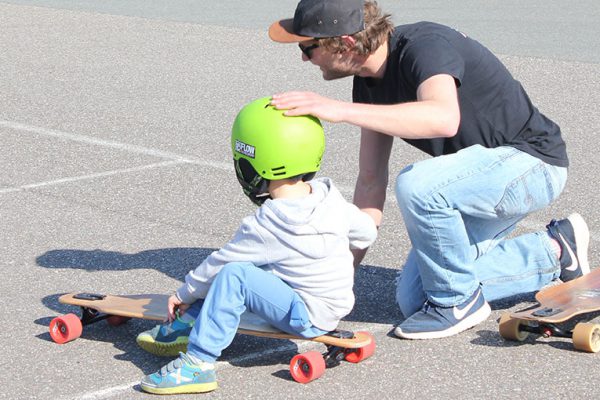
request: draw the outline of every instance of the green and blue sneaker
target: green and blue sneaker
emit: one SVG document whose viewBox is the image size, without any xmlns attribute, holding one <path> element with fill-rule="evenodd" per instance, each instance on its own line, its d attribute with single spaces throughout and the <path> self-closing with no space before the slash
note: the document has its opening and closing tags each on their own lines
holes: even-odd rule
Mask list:
<svg viewBox="0 0 600 400">
<path fill-rule="evenodd" d="M 156 394 L 169 394 L 202 393 L 211 391 L 218 388 L 214 364 L 202 361 L 198 364 L 193 361 L 186 353 L 180 353 L 179 357 L 166 365 L 158 371 L 143 378 L 140 384 L 141 389 L 146 392 Z"/>
<path fill-rule="evenodd" d="M 150 353 L 160 356 L 176 356 L 181 352 L 186 352 L 189 339 L 189 335 L 194 324 L 194 320 L 185 321 L 178 316 L 172 323 L 168 323 L 157 325 L 153 328 L 147 331 L 141 333 L 137 336 L 136 341 L 141 348 Z"/>
</svg>

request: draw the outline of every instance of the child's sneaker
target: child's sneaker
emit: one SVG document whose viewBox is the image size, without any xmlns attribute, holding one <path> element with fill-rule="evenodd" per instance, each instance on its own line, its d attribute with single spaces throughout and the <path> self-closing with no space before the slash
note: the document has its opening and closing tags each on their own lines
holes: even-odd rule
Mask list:
<svg viewBox="0 0 600 400">
<path fill-rule="evenodd" d="M 189 335 L 195 321 L 185 322 L 178 317 L 171 323 L 167 323 L 156 326 L 150 330 L 141 333 L 137 336 L 136 341 L 140 347 L 150 353 L 160 356 L 176 356 L 181 352 L 186 352 L 189 339 Z"/>
<path fill-rule="evenodd" d="M 394 329 L 394 333 L 397 337 L 408 339 L 430 339 L 441 338 L 451 336 L 468 329 L 484 321 L 491 314 L 491 308 L 483 296 L 481 288 L 479 288 L 467 301 L 460 305 L 452 307 L 440 307 L 427 302 L 422 309 L 411 316 Z"/>
<path fill-rule="evenodd" d="M 559 260 L 561 269 L 560 279 L 564 282 L 577 278 L 590 272 L 588 260 L 588 249 L 590 237 L 588 226 L 580 214 L 574 213 L 567 218 L 558 221 L 552 220 L 547 226 L 548 232 L 559 244 L 561 248 L 561 255 Z"/>
<path fill-rule="evenodd" d="M 142 380 L 140 384 L 141 389 L 146 392 L 156 394 L 168 394 L 199 393 L 208 392 L 217 389 L 217 384 L 214 364 L 202 361 L 198 364 L 194 363 L 186 353 L 180 353 L 180 356 L 163 367 L 155 373 L 145 376 Z"/>
</svg>

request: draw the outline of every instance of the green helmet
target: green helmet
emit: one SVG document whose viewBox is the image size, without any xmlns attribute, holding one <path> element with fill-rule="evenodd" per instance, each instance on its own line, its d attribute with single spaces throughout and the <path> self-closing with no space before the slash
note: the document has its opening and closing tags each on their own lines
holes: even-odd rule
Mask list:
<svg viewBox="0 0 600 400">
<path fill-rule="evenodd" d="M 323 129 L 319 120 L 312 116 L 287 117 L 283 115 L 284 111 L 271 106 L 269 97 L 264 97 L 247 104 L 238 114 L 232 128 L 231 144 L 237 178 L 243 188 L 244 192 L 255 204 L 260 205 L 269 197 L 268 190 L 268 184 L 270 180 L 278 180 L 301 176 L 303 180 L 310 180 L 320 168 L 321 159 L 324 151 L 325 141 Z"/>
</svg>

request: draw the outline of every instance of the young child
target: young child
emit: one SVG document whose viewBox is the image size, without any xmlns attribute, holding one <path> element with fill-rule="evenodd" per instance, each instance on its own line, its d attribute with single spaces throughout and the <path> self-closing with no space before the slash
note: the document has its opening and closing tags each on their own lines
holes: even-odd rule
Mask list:
<svg viewBox="0 0 600 400">
<path fill-rule="evenodd" d="M 370 246 L 376 238 L 377 230 L 371 217 L 346 201 L 328 178 L 312 179 L 319 169 L 325 145 L 324 132 L 318 119 L 308 116 L 288 118 L 270 104 L 270 98 L 261 98 L 245 106 L 238 115 L 233 125 L 231 142 L 237 178 L 247 196 L 260 207 L 253 215 L 246 217 L 230 242 L 211 255 L 185 277 L 185 282 L 168 301 L 169 321 L 139 335 L 137 343 L 152 353 L 164 355 L 187 349 L 160 370 L 143 378 L 140 388 L 149 393 L 164 394 L 207 392 L 217 388 L 214 362 L 233 339 L 239 324 L 241 314 L 248 310 L 258 315 L 275 327 L 289 333 L 306 338 L 318 336 L 335 329 L 341 319 L 350 312 L 354 304 L 353 284 L 354 274 L 352 249 L 361 249 Z M 184 314 L 177 319 L 176 310 Z"/>
</svg>

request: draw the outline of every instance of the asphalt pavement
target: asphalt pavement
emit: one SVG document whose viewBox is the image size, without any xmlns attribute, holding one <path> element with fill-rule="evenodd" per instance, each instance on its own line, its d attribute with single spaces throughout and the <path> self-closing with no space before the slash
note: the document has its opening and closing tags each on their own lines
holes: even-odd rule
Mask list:
<svg viewBox="0 0 600 400">
<path fill-rule="evenodd" d="M 139 392 L 139 379 L 169 361 L 143 352 L 135 343 L 136 334 L 153 326 L 149 321 L 134 320 L 114 329 L 100 322 L 85 329 L 82 338 L 61 346 L 52 342 L 46 328 L 54 316 L 77 310 L 58 303 L 59 294 L 75 291 L 123 294 L 173 292 L 189 270 L 230 238 L 242 218 L 255 208 L 243 195 L 233 173 L 229 143 L 231 125 L 239 109 L 250 100 L 286 90 L 314 90 L 331 97 L 350 100 L 351 79 L 323 82 L 318 69 L 302 60 L 297 46 L 271 43 L 266 32 L 272 20 L 293 15 L 296 1 L 114 1 L 0 1 L 0 312 L 1 320 L 0 399 L 133 399 L 153 397 Z M 484 324 L 451 338 L 429 341 L 403 341 L 389 335 L 401 316 L 394 302 L 394 282 L 410 246 L 390 188 L 383 228 L 357 274 L 355 310 L 341 324 L 346 329 L 371 331 L 377 342 L 376 355 L 360 364 L 342 363 L 311 384 L 301 385 L 291 380 L 286 364 L 297 351 L 322 348 L 312 343 L 237 336 L 218 363 L 219 389 L 204 398 L 410 399 L 596 398 L 599 355 L 576 352 L 567 338 L 529 339 L 522 343 L 505 342 L 497 333 L 500 314 L 532 305 L 533 293 L 493 303 L 493 313 Z M 591 229 L 590 260 L 593 267 L 600 265 L 599 155 L 600 105 L 600 10 L 596 2 L 522 1 L 383 1 L 379 2 L 398 24 L 426 20 L 449 24 L 488 45 L 523 84 L 540 110 L 562 126 L 571 161 L 569 183 L 557 203 L 525 219 L 518 232 L 542 229 L 550 220 L 577 211 L 583 215 Z M 353 126 L 325 123 L 327 146 L 321 174 L 332 178 L 350 200 L 357 170 L 359 130 Z M 398 140 L 391 161 L 392 178 L 404 165 L 426 157 Z"/>
</svg>

